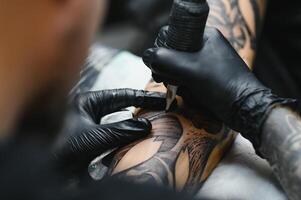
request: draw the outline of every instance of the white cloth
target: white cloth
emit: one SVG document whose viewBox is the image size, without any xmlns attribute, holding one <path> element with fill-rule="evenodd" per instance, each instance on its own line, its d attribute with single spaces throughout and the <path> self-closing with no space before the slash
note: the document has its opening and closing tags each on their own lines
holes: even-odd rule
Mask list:
<svg viewBox="0 0 301 200">
<path fill-rule="evenodd" d="M 256 155 L 252 146 L 249 142 L 240 136 L 238 136 L 232 148 L 218 166 L 213 172 L 197 195 L 199 197 L 206 199 L 218 199 L 222 200 L 231 199 L 251 200 L 255 199 L 266 200 L 282 200 L 287 199 L 272 173 L 272 171 L 267 162 Z M 103 70 L 95 84 L 93 90 L 123 88 L 144 89 L 151 78 L 151 71 L 145 66 L 140 58 L 126 52 L 122 52 L 114 58 L 114 60 Z"/>
</svg>

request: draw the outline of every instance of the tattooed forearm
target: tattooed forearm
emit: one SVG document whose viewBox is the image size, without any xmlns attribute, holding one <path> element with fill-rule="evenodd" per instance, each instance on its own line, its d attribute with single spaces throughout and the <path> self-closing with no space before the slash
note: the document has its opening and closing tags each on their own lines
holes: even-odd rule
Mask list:
<svg viewBox="0 0 301 200">
<path fill-rule="evenodd" d="M 271 113 L 268 118 L 263 128 L 262 139 L 261 152 L 269 162 L 278 178 L 281 184 L 288 195 L 292 199 L 301 199 L 301 132 L 301 120 L 299 116 L 286 108 L 275 108 Z"/>
<path fill-rule="evenodd" d="M 210 8 L 210 14 L 208 18 L 208 25 L 218 28 L 225 36 L 240 55 L 251 68 L 252 65 L 256 48 L 256 41 L 261 24 L 263 16 L 264 4 L 265 0 L 208 0 Z"/>
</svg>

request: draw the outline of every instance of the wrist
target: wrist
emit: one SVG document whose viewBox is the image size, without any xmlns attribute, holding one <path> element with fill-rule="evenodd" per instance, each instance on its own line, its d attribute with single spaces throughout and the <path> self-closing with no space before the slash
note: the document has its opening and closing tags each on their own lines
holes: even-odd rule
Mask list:
<svg viewBox="0 0 301 200">
<path fill-rule="evenodd" d="M 275 107 L 284 105 L 292 107 L 296 107 L 297 101 L 292 99 L 281 98 L 274 94 L 273 94 L 271 90 L 266 88 L 261 88 L 261 89 L 253 91 L 244 97 L 239 100 L 240 101 L 235 102 L 233 106 L 235 111 L 231 118 L 231 123 L 230 123 L 234 130 L 240 131 L 242 135 L 252 143 L 257 152 L 261 145 L 261 134 L 263 125 L 267 118 L 270 113 Z"/>
</svg>

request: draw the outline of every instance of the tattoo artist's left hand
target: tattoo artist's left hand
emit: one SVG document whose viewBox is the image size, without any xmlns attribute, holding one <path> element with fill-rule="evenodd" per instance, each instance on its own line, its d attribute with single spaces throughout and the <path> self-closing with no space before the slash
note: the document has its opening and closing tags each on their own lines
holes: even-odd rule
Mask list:
<svg viewBox="0 0 301 200">
<path fill-rule="evenodd" d="M 73 166 L 71 170 L 81 170 L 87 167 L 91 160 L 108 150 L 128 144 L 149 134 L 151 129 L 151 125 L 149 121 L 143 118 L 131 119 L 116 123 L 103 125 L 100 125 L 101 118 L 104 116 L 109 114 L 131 106 L 139 107 L 147 109 L 163 109 L 165 105 L 165 101 L 164 94 L 130 89 L 118 89 L 114 90 L 109 90 L 85 93 L 76 97 L 74 102 L 76 108 L 71 117 L 68 117 L 76 130 L 70 133 L 55 155 L 59 158 L 60 164 L 68 167 Z"/>
</svg>

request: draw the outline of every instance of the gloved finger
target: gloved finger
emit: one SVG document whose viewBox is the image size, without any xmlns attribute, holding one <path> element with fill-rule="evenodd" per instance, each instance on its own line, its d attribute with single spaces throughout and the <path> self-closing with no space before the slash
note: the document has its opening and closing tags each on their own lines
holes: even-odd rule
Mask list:
<svg viewBox="0 0 301 200">
<path fill-rule="evenodd" d="M 199 106 L 198 106 L 200 102 L 199 103 L 199 98 L 195 95 L 199 95 L 197 94 L 193 94 L 193 92 L 191 92 L 189 88 L 185 87 L 179 87 L 177 93 L 178 95 L 182 97 L 186 105 L 187 105 L 194 108 L 199 109 Z"/>
<path fill-rule="evenodd" d="M 163 81 L 162 77 L 159 77 L 161 76 L 154 73 L 152 73 L 153 80 L 158 83 L 164 82 Z"/>
<path fill-rule="evenodd" d="M 162 83 L 163 82 L 166 87 L 168 84 L 173 85 L 178 85 L 178 81 L 165 77 L 163 77 L 157 74 L 153 73 L 152 76 L 154 81 L 158 83 Z"/>
<path fill-rule="evenodd" d="M 189 88 L 183 87 L 179 87 L 177 91 L 177 95 L 178 95 L 184 98 L 185 97 L 191 97 L 190 93 L 188 89 Z"/>
<path fill-rule="evenodd" d="M 124 108 L 131 107 L 131 106 L 144 108 L 145 109 L 160 110 L 164 109 L 166 103 L 165 94 L 163 93 L 143 91 L 144 90 L 122 89 L 116 89 L 114 90 L 107 90 L 87 93 L 80 95 L 79 105 L 80 109 L 91 117 L 95 123 L 99 123 L 102 117 L 106 115 L 120 110 Z"/>
<path fill-rule="evenodd" d="M 67 151 L 70 156 L 71 157 L 75 156 L 79 158 L 81 157 L 85 158 L 89 158 L 90 161 L 99 155 L 103 153 L 108 150 L 118 147 L 126 145 L 134 141 L 142 138 L 146 136 L 150 133 L 152 127 L 150 122 L 146 119 L 142 118 L 132 119 L 116 123 L 106 125 L 102 125 L 96 128 L 85 131 L 80 135 L 69 139 L 69 147 Z"/>
<path fill-rule="evenodd" d="M 164 83 L 167 80 L 174 80 L 178 84 L 182 84 L 185 80 L 187 69 L 185 69 L 185 66 L 187 66 L 187 58 L 185 58 L 186 53 L 176 51 L 174 50 L 163 48 L 153 48 L 146 50 L 143 55 L 143 60 L 146 65 L 152 70 L 153 74 L 155 74 L 160 77 L 164 79 Z"/>
</svg>

